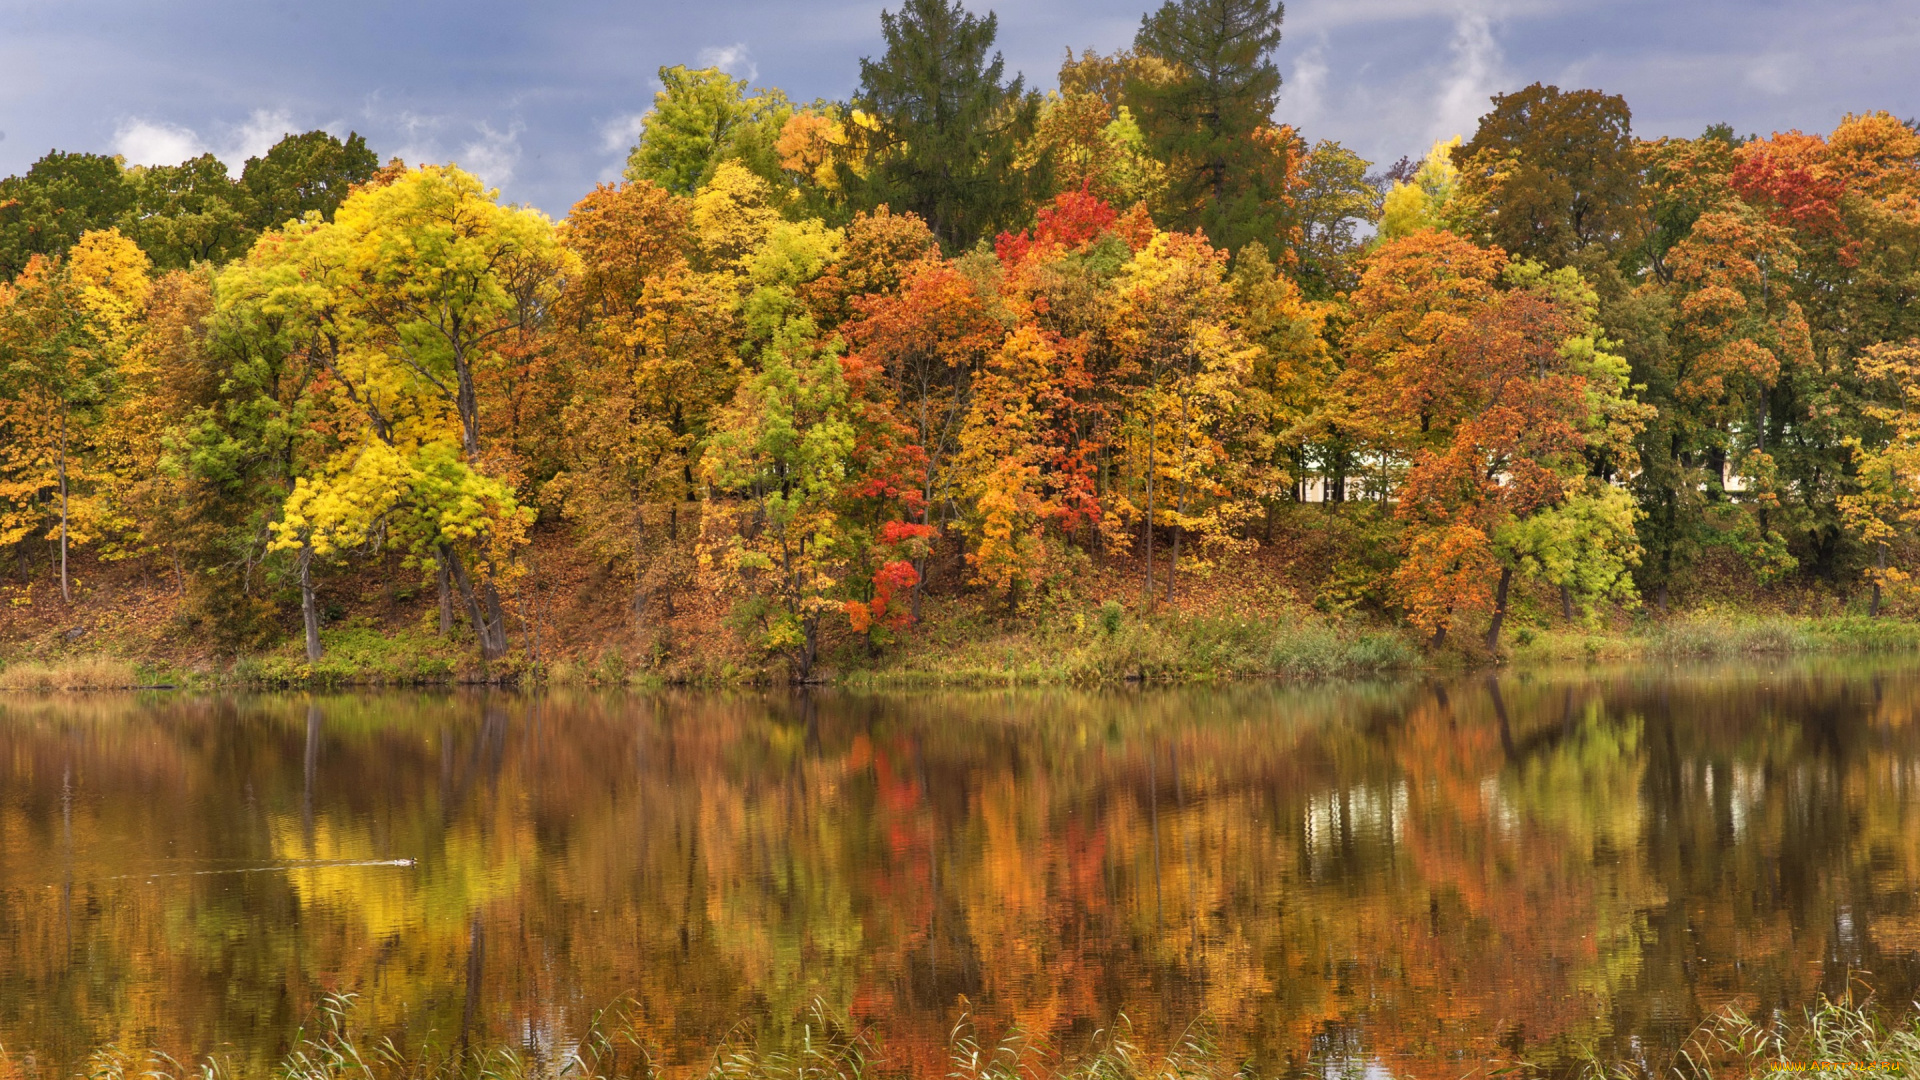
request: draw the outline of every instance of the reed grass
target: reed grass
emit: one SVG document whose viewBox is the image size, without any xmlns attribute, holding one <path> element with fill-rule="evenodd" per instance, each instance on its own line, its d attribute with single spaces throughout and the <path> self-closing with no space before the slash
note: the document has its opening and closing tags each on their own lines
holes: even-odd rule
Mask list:
<svg viewBox="0 0 1920 1080">
<path fill-rule="evenodd" d="M 284 1058 L 262 1074 L 217 1056 L 186 1063 L 157 1051 L 129 1052 L 110 1046 L 93 1053 L 80 1073 L 90 1080 L 350 1080 L 663 1080 L 662 1054 L 627 1010 L 618 1006 L 596 1013 L 578 1042 L 550 1054 L 502 1047 L 407 1052 L 388 1039 L 354 1029 L 352 994 L 327 995 Z M 1126 1019 L 1096 1035 L 1084 1052 L 1062 1059 L 1016 1028 L 995 1040 L 982 1039 L 970 1016 L 963 1015 L 952 1031 L 946 1080 L 1227 1080 L 1244 1074 L 1223 1060 L 1198 1024 L 1165 1053 L 1150 1053 L 1135 1042 Z M 872 1031 L 817 1001 L 800 1021 L 798 1039 L 784 1048 L 760 1048 L 750 1027 L 743 1024 L 692 1076 L 702 1080 L 875 1080 L 902 1075 Z M 0 1050 L 0 1080 L 28 1080 L 34 1072 Z"/>
<path fill-rule="evenodd" d="M 544 1052 L 499 1046 L 410 1051 L 354 1028 L 352 994 L 324 997 L 290 1051 L 271 1068 L 242 1067 L 219 1055 L 185 1063 L 158 1051 L 130 1053 L 109 1045 L 92 1054 L 79 1074 L 93 1080 L 453 1080 L 664 1080 L 663 1054 L 629 1010 L 618 1006 L 596 1013 L 576 1043 Z M 1639 1042 L 1633 1060 L 1605 1059 L 1596 1053 L 1549 1068 L 1525 1062 L 1484 1062 L 1488 1075 L 1561 1075 L 1587 1080 L 1743 1080 L 1805 1076 L 1872 1077 L 1915 1075 L 1920 1068 L 1920 1015 L 1892 1013 L 1869 998 L 1850 994 L 1792 1013 L 1760 1018 L 1729 1006 L 1703 1023 L 1672 1053 L 1654 1056 Z M 1094 1036 L 1081 1052 L 1062 1056 L 1015 1027 L 996 1040 L 983 1038 L 971 1017 L 963 1014 L 951 1033 L 945 1080 L 1252 1080 L 1252 1074 L 1224 1057 L 1197 1023 L 1166 1052 L 1150 1052 L 1137 1043 L 1125 1018 Z M 818 1002 L 799 1020 L 797 1037 L 785 1047 L 762 1048 L 751 1025 L 743 1024 L 689 1075 L 697 1080 L 877 1080 L 904 1075 L 872 1030 Z M 0 1049 L 0 1080 L 36 1080 L 37 1071 Z"/>
<path fill-rule="evenodd" d="M 1736 1080 L 1805 1078 L 1914 1076 L 1920 1068 L 1920 1017 L 1909 1009 L 1893 1012 L 1864 995 L 1849 992 L 1837 1000 L 1823 995 L 1814 1005 L 1798 1011 L 1761 1018 L 1731 1004 L 1702 1023 L 1670 1054 L 1655 1056 L 1639 1045 L 1637 1058 L 1610 1061 L 1591 1053 L 1575 1072 L 1581 1080 Z M 1500 1063 L 1494 1073 L 1534 1071 L 1525 1063 Z"/>
</svg>

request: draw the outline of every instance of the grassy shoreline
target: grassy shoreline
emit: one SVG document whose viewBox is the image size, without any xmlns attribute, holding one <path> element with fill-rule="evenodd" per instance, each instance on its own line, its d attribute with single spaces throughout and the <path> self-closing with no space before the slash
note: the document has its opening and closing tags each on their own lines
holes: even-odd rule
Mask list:
<svg viewBox="0 0 1920 1080">
<path fill-rule="evenodd" d="M 816 683 L 863 690 L 1012 686 L 1095 686 L 1127 683 L 1192 684 L 1251 679 L 1306 681 L 1375 678 L 1410 672 L 1454 672 L 1499 666 L 1522 668 L 1550 664 L 1920 652 L 1920 623 L 1854 615 L 1796 616 L 1706 610 L 1597 630 L 1520 627 L 1497 658 L 1468 645 L 1426 652 L 1398 629 L 1330 620 L 1309 611 L 1263 617 L 1213 613 L 1130 616 L 1109 604 L 1092 615 L 1012 625 L 966 616 L 949 617 L 877 658 L 845 645 L 824 658 Z M 157 689 L 297 689 L 327 687 L 408 687 L 489 684 L 573 686 L 765 686 L 786 682 L 777 661 L 756 666 L 702 659 L 671 666 L 629 662 L 613 651 L 590 661 L 540 659 L 521 652 L 483 669 L 460 642 L 422 633 L 387 633 L 347 626 L 326 632 L 327 657 L 312 666 L 288 647 L 215 667 L 186 668 L 160 658 L 78 647 L 61 656 L 0 658 L 0 692 Z"/>
</svg>

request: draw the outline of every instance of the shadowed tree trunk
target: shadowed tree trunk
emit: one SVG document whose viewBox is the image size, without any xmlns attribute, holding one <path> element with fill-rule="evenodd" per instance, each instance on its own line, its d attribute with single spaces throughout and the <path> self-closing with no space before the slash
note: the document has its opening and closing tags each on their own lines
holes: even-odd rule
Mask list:
<svg viewBox="0 0 1920 1080">
<path fill-rule="evenodd" d="M 464 601 L 483 659 L 490 661 L 500 658 L 506 651 L 504 620 L 500 610 L 496 591 L 485 581 L 477 588 L 465 566 L 455 553 L 443 545 L 440 550 L 450 571 L 454 586 Z"/>
<path fill-rule="evenodd" d="M 1503 623 L 1507 610 L 1512 571 L 1511 567 L 1502 567 L 1496 591 L 1495 605 L 1487 635 L 1486 643 L 1489 654 L 1496 651 Z"/>
<path fill-rule="evenodd" d="M 1167 573 L 1168 578 L 1166 593 L 1167 601 L 1171 604 L 1174 599 L 1177 568 L 1184 528 L 1176 521 Z M 1186 499 L 1186 488 L 1183 480 L 1176 510 L 1176 517 L 1184 515 Z"/>
<path fill-rule="evenodd" d="M 1146 492 L 1145 541 L 1146 567 L 1145 589 L 1148 611 L 1152 610 L 1155 597 L 1153 582 L 1153 552 L 1154 472 L 1157 428 L 1150 426 L 1149 435 L 1149 451 L 1146 472 Z"/>
<path fill-rule="evenodd" d="M 435 554 L 439 620 L 439 632 L 442 637 L 450 636 L 453 628 L 453 604 L 449 570 L 444 550 L 436 549 Z"/>
<path fill-rule="evenodd" d="M 1874 579 L 1869 613 L 1870 617 L 1878 617 L 1882 600 L 1882 578 L 1886 570 L 1887 554 L 1887 544 L 1882 540 L 1876 546 L 1876 567 L 1878 572 Z"/>
<path fill-rule="evenodd" d="M 67 468 L 67 438 L 66 418 L 63 410 L 60 422 L 60 447 L 58 463 L 58 477 L 60 497 L 60 513 L 59 546 L 61 591 L 64 602 L 71 603 L 68 564 L 68 540 L 69 498 Z"/>
</svg>

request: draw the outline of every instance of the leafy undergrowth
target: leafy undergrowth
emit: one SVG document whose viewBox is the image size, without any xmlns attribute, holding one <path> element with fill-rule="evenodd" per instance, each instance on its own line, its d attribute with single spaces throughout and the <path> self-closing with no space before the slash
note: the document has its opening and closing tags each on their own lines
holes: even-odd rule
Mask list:
<svg viewBox="0 0 1920 1080">
<path fill-rule="evenodd" d="M 263 656 L 243 658 L 235 663 L 223 681 L 256 686 L 413 685 L 445 684 L 456 680 L 471 655 L 470 645 L 413 630 L 391 630 L 369 625 L 350 625 L 322 631 L 323 657 L 318 663 L 308 664 L 301 643 L 296 642 Z M 496 675 L 512 674 L 513 664 L 497 666 Z"/>
<path fill-rule="evenodd" d="M 1517 586 L 1498 658 L 1485 652 L 1483 620 L 1455 626 L 1443 651 L 1431 651 L 1375 600 L 1331 603 L 1326 582 L 1345 579 L 1325 554 L 1330 542 L 1307 527 L 1339 523 L 1317 512 L 1289 517 L 1273 541 L 1213 569 L 1183 563 L 1176 596 L 1144 604 L 1144 562 L 1113 557 L 1079 565 L 1013 606 L 967 584 L 965 566 L 935 566 L 919 623 L 881 648 L 850 632 L 845 620 L 828 616 L 818 674 L 823 681 L 873 688 L 922 685 L 1099 684 L 1133 680 L 1190 682 L 1226 679 L 1363 677 L 1397 669 L 1468 669 L 1495 663 L 1729 658 L 1792 653 L 1920 651 L 1920 625 L 1910 612 L 1867 619 L 1863 598 L 1806 588 L 1740 593 L 1730 587 L 1682 597 L 1688 608 L 1666 619 L 1609 607 L 1589 630 L 1565 617 L 1557 591 Z M 166 577 L 138 564 L 81 562 L 84 582 L 69 605 L 44 581 L 0 604 L 0 692 L 152 686 L 271 686 L 424 685 L 479 681 L 611 686 L 779 684 L 789 677 L 783 660 L 755 654 L 729 623 L 727 597 L 686 586 L 637 613 L 630 584 L 574 552 L 561 531 L 537 531 L 531 560 L 539 569 L 517 582 L 507 604 L 513 654 L 483 669 L 465 630 L 441 637 L 432 588 L 408 582 L 397 564 L 329 581 L 322 595 L 324 658 L 306 664 L 296 607 L 285 599 L 244 636 L 194 612 Z"/>
</svg>

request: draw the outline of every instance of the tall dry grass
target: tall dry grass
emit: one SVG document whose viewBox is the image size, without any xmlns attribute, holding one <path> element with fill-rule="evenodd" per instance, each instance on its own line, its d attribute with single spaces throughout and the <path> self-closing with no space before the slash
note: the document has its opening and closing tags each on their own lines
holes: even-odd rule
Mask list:
<svg viewBox="0 0 1920 1080">
<path fill-rule="evenodd" d="M 79 690 L 123 689 L 141 685 L 134 664 L 123 660 L 101 657 L 87 657 L 52 662 L 34 661 L 17 661 L 0 668 L 0 691 L 39 693 Z"/>
</svg>

